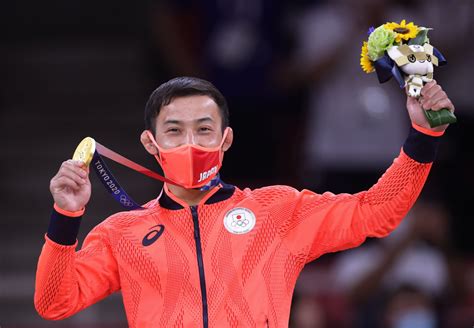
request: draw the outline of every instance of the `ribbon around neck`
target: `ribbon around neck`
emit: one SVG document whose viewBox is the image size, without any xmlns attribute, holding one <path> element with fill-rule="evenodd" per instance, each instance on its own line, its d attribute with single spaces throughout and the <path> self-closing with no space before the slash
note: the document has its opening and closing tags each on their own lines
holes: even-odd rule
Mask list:
<svg viewBox="0 0 474 328">
<path fill-rule="evenodd" d="M 120 185 L 117 179 L 113 175 L 111 171 L 107 166 L 102 156 L 106 157 L 122 165 L 132 169 L 151 178 L 164 182 L 176 185 L 176 183 L 138 164 L 115 152 L 95 141 L 95 149 L 92 160 L 90 165 L 97 175 L 99 179 L 106 189 L 114 198 L 118 202 L 126 209 L 129 210 L 145 209 L 131 198 Z"/>
</svg>

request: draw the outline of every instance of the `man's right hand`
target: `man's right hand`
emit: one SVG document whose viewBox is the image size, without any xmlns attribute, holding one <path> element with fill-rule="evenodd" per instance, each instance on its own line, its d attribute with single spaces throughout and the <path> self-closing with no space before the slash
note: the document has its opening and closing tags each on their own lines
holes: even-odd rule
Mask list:
<svg viewBox="0 0 474 328">
<path fill-rule="evenodd" d="M 84 163 L 80 161 L 66 160 L 68 161 L 63 162 L 58 172 L 50 181 L 50 191 L 56 204 L 62 209 L 68 211 L 75 212 L 83 209 L 90 199 L 91 193 L 91 186 L 88 174 L 88 170 Z"/>
</svg>

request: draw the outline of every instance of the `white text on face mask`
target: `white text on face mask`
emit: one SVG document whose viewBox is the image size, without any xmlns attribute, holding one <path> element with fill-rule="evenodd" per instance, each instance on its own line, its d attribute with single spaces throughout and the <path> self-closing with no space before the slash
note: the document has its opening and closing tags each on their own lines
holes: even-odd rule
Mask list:
<svg viewBox="0 0 474 328">
<path fill-rule="evenodd" d="M 203 181 L 213 174 L 217 172 L 217 166 L 215 166 L 210 169 L 210 170 L 203 172 L 200 173 L 200 176 L 198 182 L 202 182 Z"/>
</svg>

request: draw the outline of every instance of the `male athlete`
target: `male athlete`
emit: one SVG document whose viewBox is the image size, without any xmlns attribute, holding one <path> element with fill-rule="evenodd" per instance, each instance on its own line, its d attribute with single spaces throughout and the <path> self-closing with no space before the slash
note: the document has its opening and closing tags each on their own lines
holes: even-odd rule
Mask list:
<svg viewBox="0 0 474 328">
<path fill-rule="evenodd" d="M 418 197 L 434 159 L 439 138 L 447 126 L 430 128 L 422 110 L 447 108 L 454 112 L 454 106 L 440 86 L 434 81 L 424 86 L 420 103 L 411 97 L 407 97 L 407 108 L 412 124 L 411 130 L 397 158 L 372 188 L 356 194 L 318 194 L 307 190 L 299 191 L 287 186 L 271 186 L 253 190 L 239 188 L 220 181 L 218 173 L 224 152 L 231 148 L 233 133 L 228 124 L 228 111 L 225 99 L 211 83 L 197 78 L 182 77 L 173 79 L 159 86 L 151 95 L 145 110 L 146 129 L 141 136 L 141 141 L 146 150 L 157 158 L 165 174 L 174 183 L 165 183 L 161 195 L 144 205 L 145 209 L 117 213 L 96 226 L 87 236 L 81 250 L 76 251 L 77 235 L 82 216 L 92 193 L 87 168 L 80 162 L 70 160 L 63 162 L 58 172 L 51 180 L 50 189 L 55 202 L 45 243 L 39 259 L 36 279 L 35 306 L 41 317 L 53 320 L 66 318 L 117 291 L 121 290 L 129 327 L 287 327 L 292 296 L 296 280 L 304 265 L 324 254 L 358 246 L 368 237 L 384 237 L 396 228 Z"/>
</svg>

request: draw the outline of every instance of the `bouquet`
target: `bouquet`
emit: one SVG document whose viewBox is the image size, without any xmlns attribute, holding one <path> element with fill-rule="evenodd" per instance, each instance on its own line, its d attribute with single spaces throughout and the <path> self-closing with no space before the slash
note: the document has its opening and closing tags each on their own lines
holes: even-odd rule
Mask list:
<svg viewBox="0 0 474 328">
<path fill-rule="evenodd" d="M 360 61 L 360 64 L 364 72 L 369 73 L 376 72 L 379 82 L 383 83 L 387 81 L 393 76 L 397 81 L 402 89 L 407 87 L 408 96 L 419 98 L 421 95 L 421 89 L 423 85 L 433 79 L 434 66 L 441 66 L 447 63 L 443 55 L 435 48 L 430 43 L 428 36 L 429 28 L 418 26 L 411 22 L 407 24 L 404 19 L 399 23 L 389 22 L 376 28 L 371 27 L 368 32 L 368 40 L 363 42 Z M 425 114 L 431 127 L 456 122 L 456 118 L 452 112 L 445 108 L 438 111 L 425 110 Z"/>
</svg>

